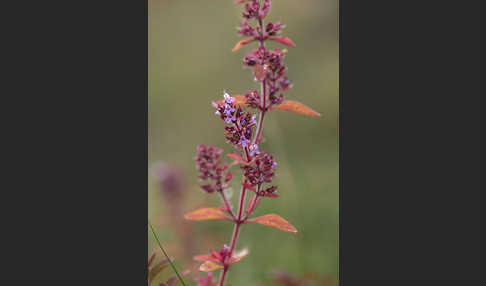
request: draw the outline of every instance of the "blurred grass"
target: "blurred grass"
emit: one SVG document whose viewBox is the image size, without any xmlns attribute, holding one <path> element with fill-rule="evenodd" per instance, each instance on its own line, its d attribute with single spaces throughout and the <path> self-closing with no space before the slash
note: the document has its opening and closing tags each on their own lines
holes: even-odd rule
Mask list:
<svg viewBox="0 0 486 286">
<path fill-rule="evenodd" d="M 281 19 L 286 26 L 282 34 L 289 37 L 298 45 L 289 49 L 285 62 L 289 69 L 287 74 L 295 87 L 284 95 L 289 99 L 299 100 L 322 114 L 321 118 L 310 118 L 279 111 L 272 112 L 266 119 L 264 133 L 267 140 L 259 148 L 274 154 L 278 161 L 276 182 L 281 198 L 264 200 L 256 214 L 277 213 L 291 222 L 300 231 L 294 235 L 255 225 L 244 226 L 237 247 L 249 246 L 250 254 L 229 272 L 228 280 L 233 286 L 254 285 L 267 280 L 266 273 L 275 268 L 284 269 L 296 275 L 312 272 L 338 279 L 338 27 L 338 0 L 320 0 L 306 1 L 274 0 L 268 20 L 275 22 Z M 231 94 L 240 93 L 259 87 L 252 79 L 250 71 L 242 68 L 241 61 L 245 51 L 254 47 L 245 47 L 236 53 L 230 51 L 239 38 L 235 32 L 240 20 L 241 7 L 233 5 L 231 0 L 204 1 L 180 1 L 149 0 L 148 46 L 149 86 L 148 126 L 149 138 L 149 166 L 159 160 L 171 162 L 185 171 L 190 188 L 190 204 L 216 206 L 220 203 L 216 196 L 209 197 L 199 192 L 193 158 L 197 144 L 213 144 L 227 151 L 232 150 L 223 137 L 223 124 L 215 115 L 209 101 L 220 99 L 224 88 Z M 229 243 L 233 226 L 227 222 L 210 221 L 193 223 L 196 239 L 202 240 L 210 234 L 215 235 L 212 247 L 219 249 L 223 243 Z M 162 199 L 155 194 L 153 180 L 149 176 L 149 218 L 155 219 L 165 207 Z M 161 241 L 177 244 L 178 238 L 170 228 L 158 228 Z M 155 241 L 149 235 L 149 251 L 155 249 Z M 234 202 L 238 190 L 236 176 Z M 199 249 L 203 254 L 208 249 Z M 194 283 L 185 278 L 189 285 Z"/>
</svg>

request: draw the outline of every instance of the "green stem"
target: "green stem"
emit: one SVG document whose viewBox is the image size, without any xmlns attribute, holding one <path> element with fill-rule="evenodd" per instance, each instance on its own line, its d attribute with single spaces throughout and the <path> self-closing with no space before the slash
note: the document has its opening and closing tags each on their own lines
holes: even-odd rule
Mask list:
<svg viewBox="0 0 486 286">
<path fill-rule="evenodd" d="M 152 232 L 160 248 L 167 259 L 173 270 L 176 274 L 178 278 L 184 286 L 186 286 L 185 282 L 184 281 L 180 275 L 176 268 L 162 246 L 156 233 L 153 228 L 152 223 L 151 225 L 150 221 L 148 222 Z"/>
</svg>

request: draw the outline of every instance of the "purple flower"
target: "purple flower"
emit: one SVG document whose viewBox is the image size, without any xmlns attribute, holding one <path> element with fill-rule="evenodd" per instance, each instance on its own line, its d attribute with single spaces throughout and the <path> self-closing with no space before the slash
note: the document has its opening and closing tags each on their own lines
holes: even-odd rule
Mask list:
<svg viewBox="0 0 486 286">
<path fill-rule="evenodd" d="M 231 103 L 235 102 L 235 98 L 230 96 L 225 91 L 224 96 L 225 102 L 228 104 L 233 104 Z"/>
<path fill-rule="evenodd" d="M 254 124 L 257 124 L 256 119 L 256 114 L 254 114 L 253 116 L 252 114 L 251 121 L 250 122 Z"/>
<path fill-rule="evenodd" d="M 258 149 L 258 145 L 256 144 L 251 144 L 249 148 L 250 152 L 251 157 L 252 156 L 256 155 L 260 153 Z"/>
<path fill-rule="evenodd" d="M 233 117 L 226 116 L 228 117 L 224 117 L 226 118 L 224 119 L 226 123 L 230 124 L 230 122 L 231 124 L 234 119 L 235 121 L 235 118 Z"/>
<path fill-rule="evenodd" d="M 237 143 L 243 147 L 247 147 L 250 142 L 250 140 L 248 140 L 244 135 L 240 137 L 240 141 Z"/>
</svg>

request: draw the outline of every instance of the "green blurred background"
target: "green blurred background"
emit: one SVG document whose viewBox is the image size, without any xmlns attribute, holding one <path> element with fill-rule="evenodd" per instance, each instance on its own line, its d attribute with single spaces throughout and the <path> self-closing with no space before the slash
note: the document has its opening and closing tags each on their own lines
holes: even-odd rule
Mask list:
<svg viewBox="0 0 486 286">
<path fill-rule="evenodd" d="M 228 282 L 234 286 L 266 284 L 273 285 L 268 278 L 268 270 L 282 269 L 297 277 L 310 273 L 338 281 L 338 191 L 338 68 L 338 0 L 316 0 L 308 1 L 274 0 L 266 22 L 281 20 L 286 26 L 282 34 L 292 39 L 298 46 L 290 48 L 284 62 L 289 69 L 287 75 L 295 86 L 285 94 L 287 99 L 298 100 L 323 114 L 320 118 L 307 117 L 282 111 L 275 111 L 267 115 L 263 132 L 266 140 L 259 148 L 274 155 L 278 163 L 275 181 L 281 196 L 276 199 L 264 199 L 255 214 L 277 213 L 286 219 L 300 231 L 296 235 L 257 225 L 244 225 L 236 248 L 250 247 L 250 255 L 234 266 L 228 273 Z M 234 5 L 232 0 L 149 0 L 148 23 L 148 167 L 159 161 L 167 162 L 183 172 L 187 194 L 181 208 L 182 213 L 204 206 L 215 207 L 221 205 L 218 195 L 205 195 L 199 188 L 193 159 L 198 143 L 211 144 L 232 153 L 232 147 L 224 142 L 223 123 L 216 115 L 209 102 L 221 99 L 225 88 L 230 94 L 243 94 L 250 89 L 259 89 L 249 69 L 242 69 L 242 58 L 245 51 L 251 51 L 256 45 L 246 46 L 234 54 L 230 51 L 239 39 L 235 29 L 240 24 L 242 7 Z M 219 250 L 224 243 L 229 244 L 233 227 L 231 223 L 224 221 L 188 222 L 167 220 L 168 204 L 157 190 L 157 185 L 149 173 L 148 215 L 170 255 L 175 256 L 178 268 L 192 270 L 186 281 L 194 286 L 193 276 L 198 275 L 197 264 L 186 257 L 207 252 L 210 248 Z M 176 230 L 182 223 L 191 229 L 195 245 L 194 253 L 182 255 L 182 239 Z M 157 248 L 153 235 L 148 233 L 149 254 Z M 235 192 L 231 198 L 234 203 L 237 198 L 239 176 L 233 179 Z M 269 43 L 270 49 L 282 45 Z"/>
</svg>

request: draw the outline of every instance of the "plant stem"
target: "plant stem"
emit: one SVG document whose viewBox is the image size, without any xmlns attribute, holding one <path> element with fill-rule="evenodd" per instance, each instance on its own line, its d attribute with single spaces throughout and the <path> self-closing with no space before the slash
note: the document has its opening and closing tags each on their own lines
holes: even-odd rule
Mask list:
<svg viewBox="0 0 486 286">
<path fill-rule="evenodd" d="M 185 282 L 184 281 L 180 275 L 176 268 L 167 254 L 162 246 L 156 233 L 154 230 L 152 225 L 150 221 L 148 222 L 152 232 L 160 248 L 171 266 L 173 270 L 176 274 L 178 278 L 184 286 L 186 286 Z"/>
<path fill-rule="evenodd" d="M 232 206 L 228 199 L 224 193 L 224 191 L 221 191 L 220 193 L 223 200 L 225 204 L 233 219 L 234 221 L 236 218 L 236 217 L 233 211 Z"/>
<path fill-rule="evenodd" d="M 238 209 L 238 215 L 236 220 L 235 221 L 235 225 L 231 241 L 231 244 L 228 256 L 230 259 L 232 256 L 232 254 L 236 245 L 237 239 L 239 234 L 240 226 L 242 222 L 242 215 L 245 202 L 246 187 L 242 184 L 242 188 L 240 194 L 239 204 Z M 229 264 L 225 262 L 223 270 L 221 274 L 220 281 L 218 285 L 223 286 L 226 276 L 226 274 L 229 268 Z M 246 152 L 246 157 L 248 162 L 250 159 L 248 152 Z M 248 151 L 246 149 L 245 147 L 245 151 Z"/>
<path fill-rule="evenodd" d="M 231 241 L 230 251 L 228 257 L 231 258 L 236 244 L 240 229 L 240 226 L 248 216 L 248 214 L 242 221 L 242 216 L 243 210 L 245 203 L 245 199 L 246 189 L 242 182 L 242 188 L 240 193 L 240 197 L 238 211 L 238 216 L 235 222 L 235 225 Z M 260 103 L 262 107 L 257 127 L 257 131 L 255 136 L 252 141 L 253 144 L 256 143 L 260 136 L 263 128 L 263 124 L 266 110 L 266 79 L 264 79 L 261 84 L 261 91 L 262 95 Z M 230 266 L 230 265 L 225 262 L 224 267 L 221 273 L 220 280 L 218 285 L 223 286 L 225 281 L 227 272 Z M 246 146 L 244 149 L 247 161 L 250 162 L 251 158 L 249 151 Z M 263 35 L 264 27 L 263 20 L 259 17 L 258 22 L 261 28 L 262 34 L 263 39 Z M 260 40 L 258 45 L 264 47 L 264 40 Z M 239 127 L 236 125 L 237 129 Z"/>
</svg>

